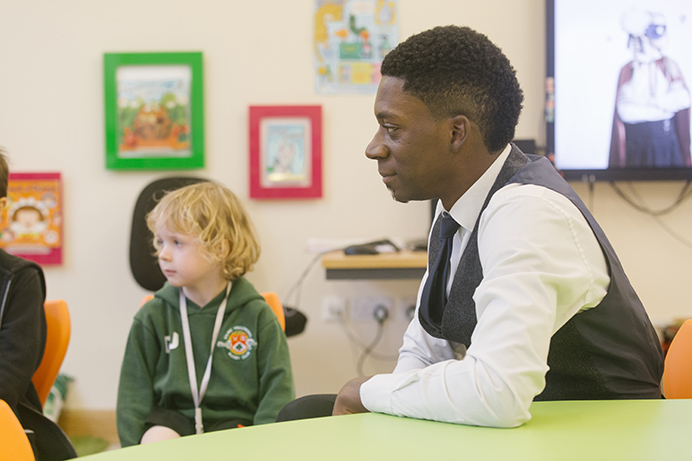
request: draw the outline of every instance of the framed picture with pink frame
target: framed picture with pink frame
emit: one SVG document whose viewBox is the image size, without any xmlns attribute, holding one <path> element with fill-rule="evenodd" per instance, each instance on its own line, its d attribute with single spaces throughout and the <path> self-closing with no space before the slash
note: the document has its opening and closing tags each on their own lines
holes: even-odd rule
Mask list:
<svg viewBox="0 0 692 461">
<path fill-rule="evenodd" d="M 62 185 L 61 174 L 57 172 L 37 172 L 35 173 L 10 173 L 8 186 L 7 203 L 3 211 L 0 227 L 0 246 L 7 252 L 44 265 L 62 265 L 63 234 Z"/>
<path fill-rule="evenodd" d="M 250 181 L 250 197 L 258 199 L 301 199 L 320 198 L 322 194 L 322 153 L 321 106 L 250 106 L 249 111 Z"/>
</svg>

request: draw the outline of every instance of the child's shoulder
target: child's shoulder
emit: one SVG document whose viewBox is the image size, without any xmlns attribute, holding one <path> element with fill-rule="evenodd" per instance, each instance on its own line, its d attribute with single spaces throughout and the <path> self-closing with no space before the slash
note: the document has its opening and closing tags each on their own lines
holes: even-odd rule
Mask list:
<svg viewBox="0 0 692 461">
<path fill-rule="evenodd" d="M 141 305 L 136 313 L 135 318 L 141 321 L 149 321 L 169 315 L 168 312 L 175 309 L 178 305 L 174 306 L 163 297 L 159 296 L 159 291 L 156 295 L 148 297 Z"/>
<path fill-rule="evenodd" d="M 8 253 L 0 248 L 0 284 L 7 287 L 10 280 L 17 280 L 18 277 L 38 277 L 39 282 L 45 296 L 45 280 L 43 272 L 40 266 L 34 262 Z"/>
<path fill-rule="evenodd" d="M 29 260 L 8 253 L 4 250 L 0 248 L 0 271 L 11 273 L 16 272 L 27 267 L 34 267 L 36 270 L 41 271 L 41 268 L 35 263 Z"/>
</svg>

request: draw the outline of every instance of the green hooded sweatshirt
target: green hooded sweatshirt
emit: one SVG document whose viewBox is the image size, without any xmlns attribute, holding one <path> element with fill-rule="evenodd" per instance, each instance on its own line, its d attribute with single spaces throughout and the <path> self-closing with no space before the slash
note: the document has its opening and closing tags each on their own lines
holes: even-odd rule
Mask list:
<svg viewBox="0 0 692 461">
<path fill-rule="evenodd" d="M 278 320 L 264 299 L 246 279 L 242 277 L 233 281 L 224 315 L 222 326 L 215 344 L 211 375 L 206 392 L 200 405 L 205 427 L 210 427 L 219 422 L 239 418 L 258 424 L 274 422 L 278 411 L 295 396 L 294 385 L 287 341 Z M 179 303 L 179 289 L 166 284 L 153 298 L 136 313 L 130 332 L 121 369 L 117 407 L 117 427 L 122 446 L 138 445 L 145 430 L 145 422 L 154 405 L 177 411 L 194 422 L 194 405 L 189 382 Z M 199 387 L 208 360 L 213 327 L 218 308 L 225 294 L 225 290 L 202 308 L 188 300 L 188 316 L 197 378 Z"/>
</svg>

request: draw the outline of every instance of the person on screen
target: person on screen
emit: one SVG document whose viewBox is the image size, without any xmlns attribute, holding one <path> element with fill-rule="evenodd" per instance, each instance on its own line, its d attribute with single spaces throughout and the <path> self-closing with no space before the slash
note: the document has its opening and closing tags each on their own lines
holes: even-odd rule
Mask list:
<svg viewBox="0 0 692 461">
<path fill-rule="evenodd" d="M 690 94 L 678 65 L 675 61 L 663 54 L 668 38 L 665 18 L 660 14 L 633 9 L 625 12 L 622 18 L 622 26 L 629 36 L 628 47 L 632 50 L 633 58 L 621 69 L 618 81 L 610 154 L 609 168 L 629 167 L 692 167 L 690 152 Z"/>
<path fill-rule="evenodd" d="M 243 275 L 254 266 L 261 252 L 252 223 L 237 197 L 227 188 L 212 182 L 203 182 L 168 192 L 147 216 L 147 225 L 153 234 L 159 265 L 168 282 L 137 313 L 130 331 L 121 370 L 117 406 L 117 428 L 122 447 L 148 443 L 212 431 L 273 422 L 279 410 L 295 396 L 288 345 L 278 319 L 264 299 Z"/>
<path fill-rule="evenodd" d="M 524 154 L 512 143 L 524 96 L 508 58 L 485 36 L 467 27 L 445 26 L 418 33 L 400 44 L 383 60 L 374 109 L 379 126 L 364 154 L 376 162 L 384 184 L 397 202 L 438 199 L 435 222 L 429 236 L 429 266 L 421 284 L 414 316 L 405 334 L 394 372 L 352 379 L 335 395 L 304 396 L 282 408 L 277 420 L 367 412 L 374 412 L 461 424 L 500 427 L 516 427 L 529 420 L 532 400 L 624 399 L 660 398 L 663 357 L 657 334 L 604 233 L 581 200 L 545 157 Z"/>
</svg>

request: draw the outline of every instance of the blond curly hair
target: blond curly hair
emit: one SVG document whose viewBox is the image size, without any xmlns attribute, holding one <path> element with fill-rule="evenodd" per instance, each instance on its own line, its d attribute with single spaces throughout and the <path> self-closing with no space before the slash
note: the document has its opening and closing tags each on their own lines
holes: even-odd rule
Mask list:
<svg viewBox="0 0 692 461">
<path fill-rule="evenodd" d="M 205 257 L 211 262 L 222 262 L 224 275 L 227 280 L 234 280 L 252 270 L 260 255 L 261 250 L 255 229 L 239 199 L 228 188 L 216 183 L 206 181 L 167 192 L 146 218 L 148 228 L 156 236 L 156 224 L 162 224 L 170 231 L 192 236 L 201 242 L 206 251 Z M 157 257 L 161 248 L 155 237 L 153 241 Z"/>
</svg>

